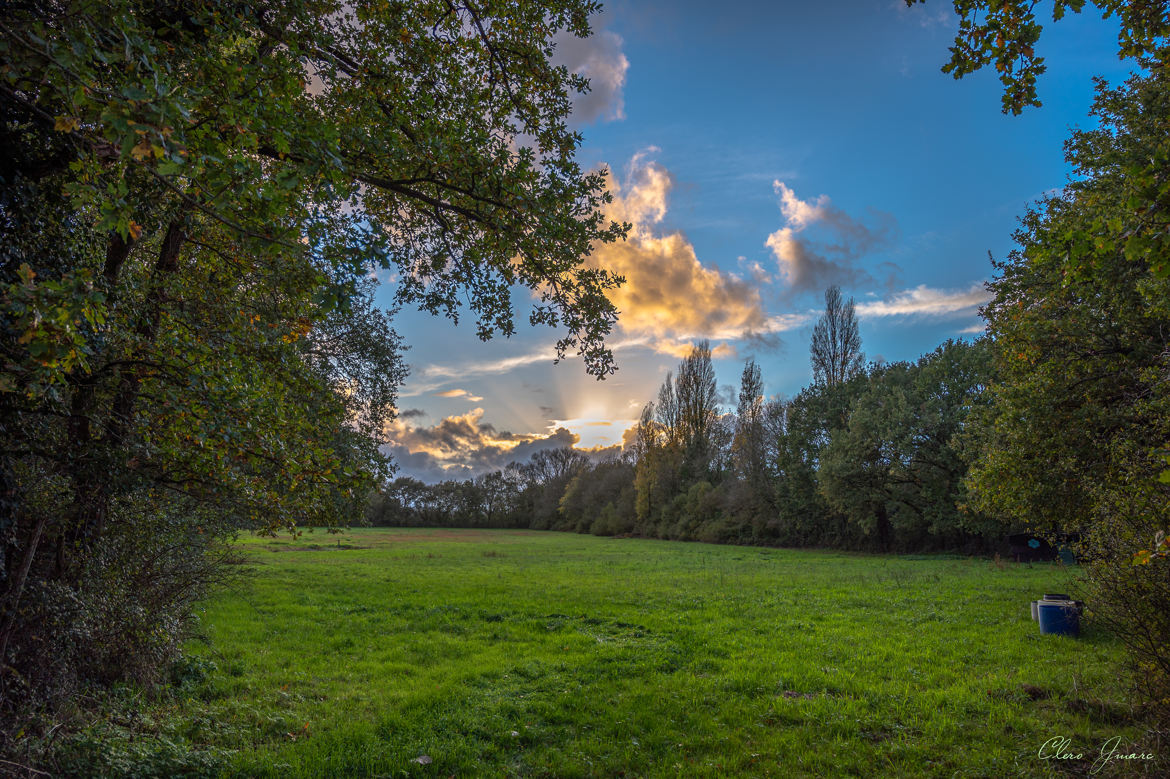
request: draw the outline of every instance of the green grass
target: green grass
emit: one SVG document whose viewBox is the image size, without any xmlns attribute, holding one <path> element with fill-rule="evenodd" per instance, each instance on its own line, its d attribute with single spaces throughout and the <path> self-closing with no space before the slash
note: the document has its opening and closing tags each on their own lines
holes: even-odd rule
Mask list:
<svg viewBox="0 0 1170 779">
<path fill-rule="evenodd" d="M 156 732 L 181 743 L 226 751 L 230 774 L 280 777 L 409 776 L 1034 776 L 1059 771 L 1085 773 L 1106 738 L 1135 740 L 1142 730 L 1119 701 L 1120 646 L 1090 625 L 1081 640 L 1040 635 L 1028 612 L 1028 600 L 1070 587 L 1070 573 L 1057 565 L 1026 566 L 955 557 L 894 557 L 601 538 L 554 533 L 410 529 L 308 534 L 299 539 L 246 538 L 241 543 L 255 575 L 209 602 L 201 619 L 209 642 L 192 642 L 189 653 L 215 662 L 216 669 L 156 716 Z M 1043 761 L 1036 756 L 1043 741 L 1068 736 L 1083 760 Z M 1118 775 L 1116 763 L 1097 775 Z"/>
</svg>

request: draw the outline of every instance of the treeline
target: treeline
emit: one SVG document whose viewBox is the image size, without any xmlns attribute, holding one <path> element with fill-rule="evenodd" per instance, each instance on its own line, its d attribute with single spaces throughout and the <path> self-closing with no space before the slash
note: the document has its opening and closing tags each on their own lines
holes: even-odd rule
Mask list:
<svg viewBox="0 0 1170 779">
<path fill-rule="evenodd" d="M 916 362 L 864 366 L 852 308 L 832 289 L 812 340 L 813 384 L 789 402 L 763 400 L 758 366 L 746 364 L 735 414 L 719 413 L 708 347 L 700 344 L 642 413 L 635 442 L 621 462 L 577 466 L 554 480 L 539 481 L 517 466 L 496 478 L 513 486 L 495 523 L 657 537 L 892 550 L 988 548 L 1013 525 L 1055 539 L 1075 539 L 1082 572 L 1079 587 L 1096 620 L 1126 645 L 1135 697 L 1164 734 L 1170 715 L 1170 184 L 1170 56 L 1160 47 L 1158 57 L 1141 61 L 1142 71 L 1117 87 L 1098 81 L 1092 129 L 1074 132 L 1064 147 L 1074 175 L 1065 187 L 1030 207 L 1021 218 L 1014 251 L 996 265 L 991 300 L 982 312 L 989 334 L 972 344 L 948 342 Z M 415 507 L 381 494 L 370 507 L 373 522 L 421 521 Z M 487 521 L 467 502 L 460 513 L 435 514 L 450 522 Z"/>
<path fill-rule="evenodd" d="M 816 381 L 791 400 L 765 399 L 760 368 L 753 360 L 745 364 L 735 413 L 720 410 L 709 344 L 699 343 L 643 409 L 634 440 L 621 457 L 593 464 L 583 453 L 567 448 L 538 452 L 530 461 L 469 480 L 425 484 L 408 476 L 397 479 L 372 497 L 365 519 L 372 524 L 524 528 L 712 542 L 831 547 L 883 551 L 992 550 L 1008 527 L 966 507 L 964 480 L 971 462 L 962 442 L 968 416 L 983 400 L 992 367 L 986 344 L 949 341 L 916 362 L 862 365 L 853 309 L 834 287 L 826 294 L 826 313 L 817 329 L 832 337 L 814 339 L 813 362 Z"/>
</svg>

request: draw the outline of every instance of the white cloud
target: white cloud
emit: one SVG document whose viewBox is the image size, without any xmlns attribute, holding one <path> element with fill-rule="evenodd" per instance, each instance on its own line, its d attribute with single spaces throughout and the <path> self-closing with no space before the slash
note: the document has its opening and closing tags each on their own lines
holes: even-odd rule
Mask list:
<svg viewBox="0 0 1170 779">
<path fill-rule="evenodd" d="M 832 204 L 828 196 L 821 194 L 814 200 L 803 201 L 782 181 L 774 179 L 773 184 L 786 225 L 769 235 L 765 243 L 777 260 L 778 269 L 793 292 L 821 290 L 833 284 L 853 285 L 863 281 L 873 281 L 872 275 L 855 265 L 867 252 L 886 246 L 896 232 L 896 224 L 890 215 L 874 210 L 870 212 L 871 225 L 854 218 Z M 826 241 L 814 241 L 804 236 L 804 230 L 818 225 L 827 237 Z"/>
<path fill-rule="evenodd" d="M 556 358 L 555 349 L 543 347 L 537 350 L 522 354 L 491 360 L 464 362 L 449 365 L 443 364 L 430 364 L 423 366 L 411 366 L 411 373 L 400 393 L 400 397 L 414 397 L 434 393 L 452 380 L 488 375 L 497 375 L 507 373 L 517 368 L 540 363 L 552 363 Z M 474 403 L 478 401 L 469 397 Z M 458 390 L 447 390 L 452 393 Z"/>
<path fill-rule="evenodd" d="M 866 301 L 857 304 L 856 311 L 859 316 L 866 317 L 911 316 L 950 316 L 973 315 L 991 299 L 991 294 L 980 281 L 963 290 L 952 291 L 930 288 L 924 285 L 895 294 L 884 300 Z"/>
<path fill-rule="evenodd" d="M 812 314 L 790 314 L 775 315 L 768 318 L 768 331 L 777 333 L 792 330 L 804 326 L 814 319 Z"/>
<path fill-rule="evenodd" d="M 830 202 L 828 196 L 823 194 L 819 196 L 815 202 L 807 201 L 802 201 L 796 196 L 794 191 L 779 180 L 773 180 L 773 189 L 780 198 L 780 205 L 782 213 L 793 230 L 802 230 L 815 222 L 823 220 L 827 215 Z"/>
<path fill-rule="evenodd" d="M 564 65 L 570 71 L 588 78 L 591 85 L 587 93 L 573 95 L 573 122 L 588 123 L 599 119 L 606 120 L 624 119 L 625 115 L 623 93 L 629 62 L 622 51 L 623 39 L 616 34 L 600 27 L 604 24 L 594 17 L 594 33 L 588 38 L 580 39 L 567 32 L 560 33 L 555 39 L 556 49 L 551 62 L 555 65 Z"/>
</svg>

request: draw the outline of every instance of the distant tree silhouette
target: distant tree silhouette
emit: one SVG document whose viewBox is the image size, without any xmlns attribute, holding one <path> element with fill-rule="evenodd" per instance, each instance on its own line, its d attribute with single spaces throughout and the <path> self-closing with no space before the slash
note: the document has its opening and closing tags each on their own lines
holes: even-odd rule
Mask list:
<svg viewBox="0 0 1170 779">
<path fill-rule="evenodd" d="M 855 312 L 855 304 L 852 298 L 845 304 L 838 285 L 833 285 L 825 291 L 825 312 L 816 324 L 810 348 L 811 361 L 814 377 L 814 383 L 831 387 L 838 385 L 860 373 L 864 360 Z"/>
</svg>

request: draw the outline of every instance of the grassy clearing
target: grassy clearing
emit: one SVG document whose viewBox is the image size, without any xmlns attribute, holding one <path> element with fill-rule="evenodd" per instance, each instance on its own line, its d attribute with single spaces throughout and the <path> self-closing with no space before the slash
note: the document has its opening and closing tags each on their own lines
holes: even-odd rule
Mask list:
<svg viewBox="0 0 1170 779">
<path fill-rule="evenodd" d="M 299 539 L 243 539 L 255 576 L 207 604 L 203 620 L 209 642 L 192 644 L 191 653 L 215 662 L 216 670 L 186 686 L 186 697 L 152 716 L 155 733 L 173 742 L 229 751 L 229 774 L 272 777 L 510 775 L 567 776 L 1036 776 L 1056 771 L 1085 773 L 1108 737 L 1136 739 L 1141 729 L 1115 699 L 1120 647 L 1091 627 L 1080 641 L 1039 635 L 1027 612 L 1028 600 L 1070 586 L 1068 572 L 1056 565 L 1000 566 L 985 560 L 938 557 L 888 557 L 589 537 L 536 532 L 422 530 L 408 529 L 306 535 Z M 1043 741 L 1066 735 L 1082 760 L 1042 761 L 1036 755 Z M 1118 775 L 1116 762 L 1097 775 Z"/>
</svg>

